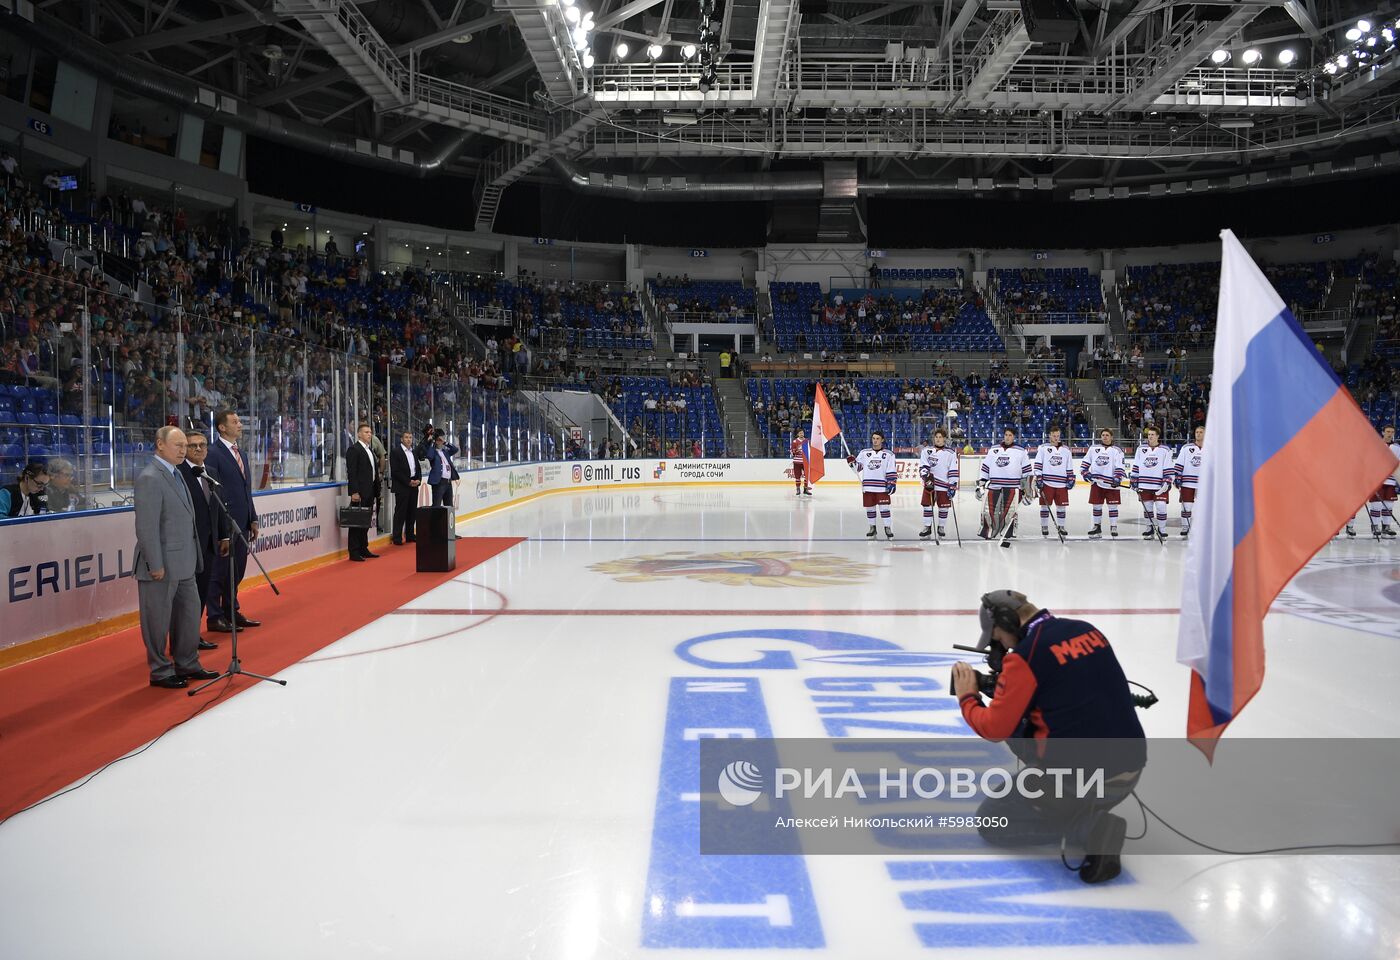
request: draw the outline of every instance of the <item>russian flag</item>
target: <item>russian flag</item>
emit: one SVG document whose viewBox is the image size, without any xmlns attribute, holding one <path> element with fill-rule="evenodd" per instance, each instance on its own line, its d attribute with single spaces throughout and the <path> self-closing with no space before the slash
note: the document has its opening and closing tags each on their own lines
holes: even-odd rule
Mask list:
<svg viewBox="0 0 1400 960">
<path fill-rule="evenodd" d="M 1263 618 L 1279 592 L 1396 467 L 1396 460 L 1231 230 L 1225 230 L 1206 448 L 1183 578 L 1177 661 L 1192 668 L 1187 733 L 1209 757 L 1224 730 L 1260 688 L 1264 673 Z M 1338 457 L 1321 451 L 1341 452 L 1347 468 L 1337 469 Z"/>
<path fill-rule="evenodd" d="M 840 435 L 841 430 L 819 381 L 816 386 L 813 408 L 813 420 L 809 436 L 808 461 L 807 471 L 810 482 L 814 484 L 825 475 L 824 458 L 826 443 Z"/>
</svg>

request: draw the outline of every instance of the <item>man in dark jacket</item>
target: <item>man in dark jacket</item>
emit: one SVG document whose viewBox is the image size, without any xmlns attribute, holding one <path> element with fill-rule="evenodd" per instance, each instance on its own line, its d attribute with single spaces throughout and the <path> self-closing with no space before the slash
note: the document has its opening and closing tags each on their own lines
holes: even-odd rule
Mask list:
<svg viewBox="0 0 1400 960">
<path fill-rule="evenodd" d="M 45 465 L 40 462 L 30 462 L 22 471 L 16 483 L 0 487 L 0 519 L 34 515 L 48 512 L 46 490 L 49 478 Z"/>
<path fill-rule="evenodd" d="M 446 442 L 445 433 L 440 429 L 434 431 L 432 441 L 425 441 L 420 455 L 429 462 L 430 469 L 428 480 L 433 492 L 432 506 L 453 506 L 452 482 L 459 479 L 459 473 L 453 461 L 458 451 L 456 447 Z"/>
<path fill-rule="evenodd" d="M 373 433 L 369 424 L 361 422 L 358 428 L 356 441 L 346 450 L 347 484 L 350 500 L 353 505 L 368 505 L 373 501 L 377 485 L 376 462 L 371 446 Z M 368 546 L 368 527 L 353 527 L 348 530 L 348 554 L 350 560 L 358 562 L 379 556 L 370 552 Z"/>
<path fill-rule="evenodd" d="M 1131 793 L 1146 762 L 1145 740 L 1126 677 L 1104 634 L 1084 621 L 1061 619 L 1029 602 L 1023 593 L 999 589 L 981 597 L 982 649 L 997 644 L 1006 649 L 1003 665 L 990 705 L 983 705 L 976 674 L 966 662 L 954 665 L 954 692 L 965 720 L 977 735 L 991 741 L 1014 740 L 1013 751 L 1030 766 L 1102 769 L 1106 787 L 1103 798 L 1051 797 L 1028 799 L 1014 791 L 1001 798 L 984 800 L 977 814 L 982 817 L 1007 817 L 1009 828 L 981 831 L 988 842 L 1010 846 L 1059 843 L 1062 839 L 1084 845 L 1089 854 L 1078 872 L 1086 883 L 1104 882 L 1118 876 L 1127 822 L 1108 811 Z"/>
<path fill-rule="evenodd" d="M 230 538 L 227 521 L 219 505 L 212 500 L 219 494 L 207 478 L 205 463 L 208 453 L 208 440 L 204 433 L 192 432 L 187 434 L 186 459 L 176 467 L 190 492 L 195 511 L 197 542 L 203 554 L 203 563 L 195 578 L 201 611 L 207 606 L 210 579 L 218 558 L 226 567 L 230 549 Z M 198 644 L 200 651 L 218 648 L 216 644 L 201 637 Z"/>
<path fill-rule="evenodd" d="M 415 542 L 415 516 L 422 479 L 422 470 L 418 454 L 413 447 L 413 436 L 411 431 L 403 431 L 398 445 L 391 450 L 389 456 L 391 485 L 394 497 L 394 509 L 392 531 L 392 542 L 398 546 L 406 542 Z"/>
<path fill-rule="evenodd" d="M 258 518 L 252 494 L 254 483 L 251 463 L 240 445 L 244 427 L 238 414 L 230 409 L 222 409 L 215 413 L 216 436 L 210 442 L 205 466 L 207 473 L 218 482 L 221 499 L 228 509 L 233 524 L 242 530 L 250 544 L 258 537 Z M 261 621 L 244 616 L 236 599 L 236 586 L 243 579 L 247 564 L 247 551 L 242 542 L 236 539 L 229 546 L 234 555 L 233 580 L 229 582 L 228 564 L 216 564 L 210 577 L 208 591 L 207 628 L 214 632 L 231 632 L 230 618 L 236 617 L 239 629 L 261 626 Z"/>
</svg>

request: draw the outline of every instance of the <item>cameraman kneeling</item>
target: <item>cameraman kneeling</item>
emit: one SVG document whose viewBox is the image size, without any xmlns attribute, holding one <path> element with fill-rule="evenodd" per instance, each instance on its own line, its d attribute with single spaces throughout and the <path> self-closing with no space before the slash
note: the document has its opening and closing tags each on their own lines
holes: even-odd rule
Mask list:
<svg viewBox="0 0 1400 960">
<path fill-rule="evenodd" d="M 1120 854 L 1126 831 L 1126 821 L 1108 811 L 1132 792 L 1146 760 L 1145 741 L 1125 675 L 1104 635 L 1087 622 L 1057 618 L 1013 590 L 999 590 L 983 595 L 980 613 L 982 633 L 978 648 L 1006 648 L 991 704 L 984 705 L 978 689 L 978 674 L 966 663 L 954 664 L 953 685 L 964 718 L 978 735 L 990 741 L 1011 740 L 1013 751 L 1028 766 L 1102 769 L 1105 779 L 1103 797 L 1020 797 L 1014 789 L 1004 797 L 982 801 L 978 817 L 1006 817 L 1007 828 L 980 831 L 988 842 L 1006 847 L 1065 842 L 1084 846 L 1089 853 L 1078 872 L 1085 883 L 1111 881 L 1121 871 Z M 1106 738 L 1117 741 L 1100 745 L 1082 743 Z"/>
</svg>

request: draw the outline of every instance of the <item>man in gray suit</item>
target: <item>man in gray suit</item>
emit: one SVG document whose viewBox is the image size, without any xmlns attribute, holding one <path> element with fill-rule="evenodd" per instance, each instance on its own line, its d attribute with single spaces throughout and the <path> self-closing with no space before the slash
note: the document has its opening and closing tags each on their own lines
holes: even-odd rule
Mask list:
<svg viewBox="0 0 1400 960">
<path fill-rule="evenodd" d="M 202 551 L 197 541 L 194 508 L 187 486 L 176 470 L 186 457 L 187 440 L 178 427 L 164 426 L 156 432 L 156 456 L 137 476 L 134 492 L 137 545 L 134 557 L 134 576 L 138 583 L 139 612 L 152 686 L 173 689 L 185 688 L 189 680 L 215 679 L 219 674 L 204 669 L 198 658 L 200 603 L 195 578 L 203 563 Z M 173 660 L 166 656 L 167 640 Z"/>
</svg>

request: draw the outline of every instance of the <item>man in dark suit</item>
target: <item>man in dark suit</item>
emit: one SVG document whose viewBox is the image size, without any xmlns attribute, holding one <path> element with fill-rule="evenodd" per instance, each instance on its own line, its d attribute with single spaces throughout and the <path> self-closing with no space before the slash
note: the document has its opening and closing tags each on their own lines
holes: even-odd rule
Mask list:
<svg viewBox="0 0 1400 960">
<path fill-rule="evenodd" d="M 357 440 L 346 450 L 347 486 L 351 504 L 368 506 L 373 501 L 377 484 L 376 461 L 371 447 L 372 429 L 368 423 L 361 423 L 358 428 Z M 379 556 L 370 552 L 368 546 L 368 528 L 351 527 L 348 531 L 348 552 L 350 560 L 358 562 Z"/>
<path fill-rule="evenodd" d="M 205 475 L 208 441 L 204 433 L 191 432 L 186 435 L 186 458 L 177 468 L 189 491 L 195 508 L 196 538 L 203 555 L 202 569 L 196 574 L 196 584 L 202 613 L 208 601 L 209 583 L 218 559 L 226 565 L 230 550 L 227 522 L 222 511 L 213 499 L 218 493 Z M 200 650 L 217 649 L 217 644 L 200 638 L 198 646 Z"/>
<path fill-rule="evenodd" d="M 391 484 L 394 497 L 394 511 L 392 531 L 392 542 L 396 545 L 401 545 L 405 542 L 415 542 L 415 516 L 422 479 L 422 471 L 417 452 L 413 448 L 413 434 L 405 430 L 400 436 L 400 444 L 391 451 L 389 456 Z"/>
<path fill-rule="evenodd" d="M 446 442 L 444 432 L 439 429 L 434 431 L 432 440 L 424 444 L 421 454 L 429 463 L 430 469 L 428 480 L 433 492 L 432 506 L 452 506 L 452 482 L 460 477 L 453 460 L 458 451 L 456 447 Z"/>
<path fill-rule="evenodd" d="M 219 483 L 221 496 L 233 522 L 251 543 L 258 535 L 258 519 L 252 496 L 252 466 L 238 445 L 244 429 L 239 415 L 231 409 L 221 409 L 215 415 L 216 437 L 210 445 L 205 466 L 207 473 Z M 228 564 L 216 564 L 208 586 L 207 628 L 213 632 L 231 632 L 230 618 L 236 617 L 239 629 L 261 626 L 260 621 L 244 616 L 236 602 L 236 586 L 243 579 L 247 564 L 247 549 L 235 537 L 230 546 L 234 556 L 233 582 L 229 582 Z"/>
</svg>

